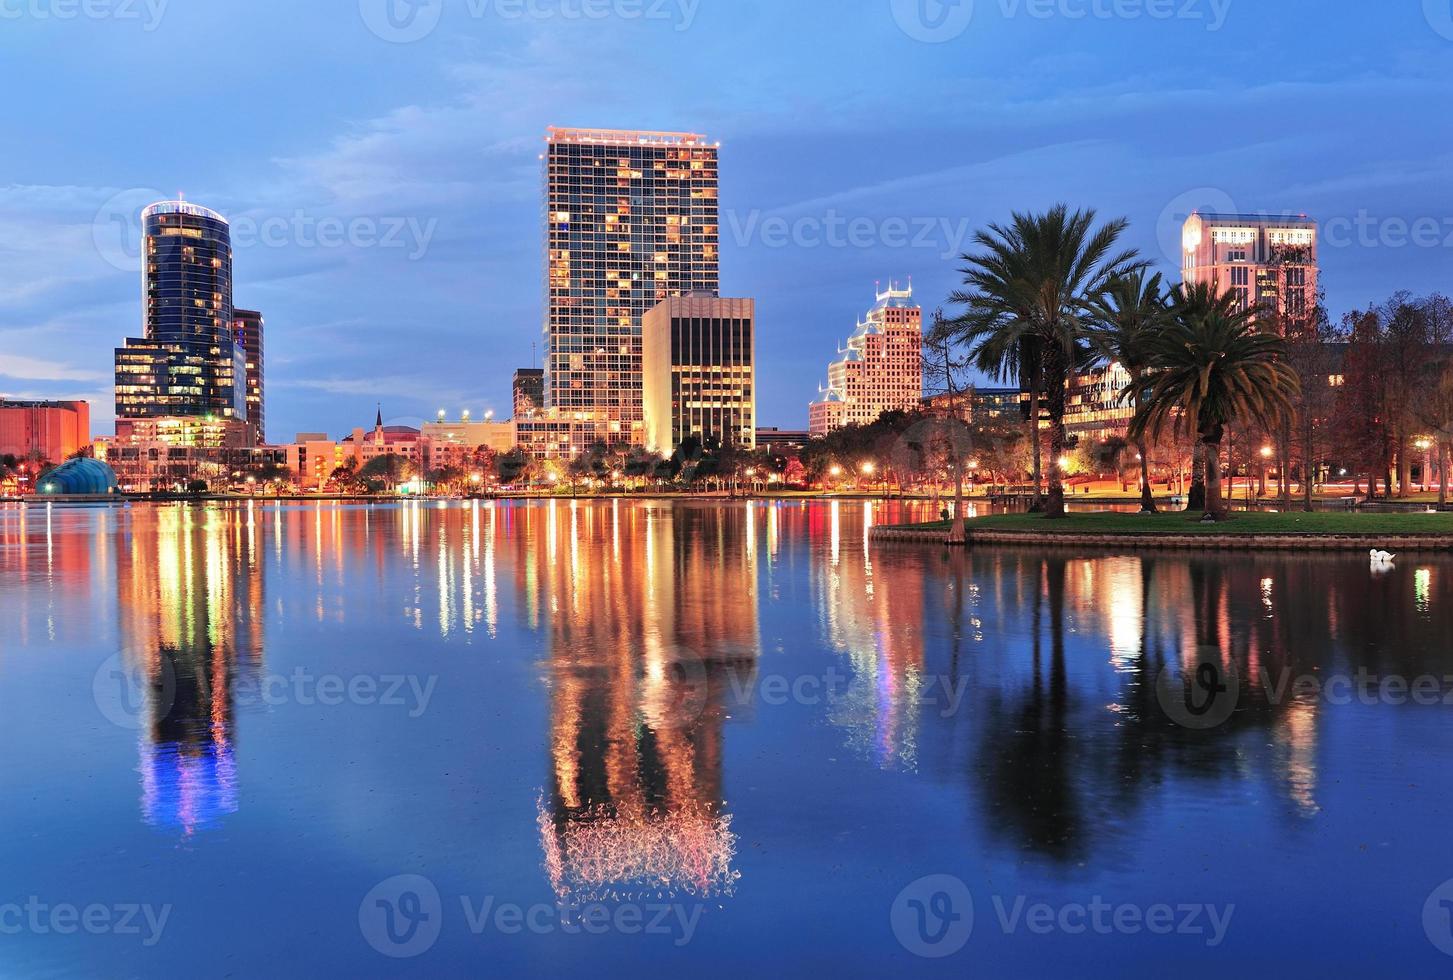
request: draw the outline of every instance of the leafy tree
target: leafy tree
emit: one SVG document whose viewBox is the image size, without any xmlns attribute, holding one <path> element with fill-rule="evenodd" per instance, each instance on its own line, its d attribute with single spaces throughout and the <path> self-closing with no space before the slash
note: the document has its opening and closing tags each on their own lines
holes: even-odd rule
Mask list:
<svg viewBox="0 0 1453 980">
<path fill-rule="evenodd" d="M 495 472 L 499 482 L 508 486 L 530 481 L 537 468 L 537 463 L 531 454 L 523 448 L 517 447 L 507 453 L 498 455 L 495 459 Z"/>
<path fill-rule="evenodd" d="M 962 398 L 967 394 L 964 376 L 969 367 L 968 359 L 955 356 L 953 329 L 940 310 L 935 311 L 933 325 L 924 342 L 924 371 L 934 385 L 941 383 L 946 402 L 945 422 L 952 426 L 964 425 Z M 959 444 L 968 440 L 955 439 L 953 432 L 946 432 L 940 440 L 954 474 L 955 494 L 949 544 L 964 544 L 967 540 L 964 507 L 964 492 L 965 472 L 968 462 L 964 457 L 968 447 Z M 971 404 L 967 410 L 972 415 Z"/>
<path fill-rule="evenodd" d="M 386 492 L 406 482 L 415 475 L 415 467 L 407 458 L 393 454 L 387 454 L 375 457 L 364 464 L 358 471 L 358 478 L 370 493 Z"/>
</svg>

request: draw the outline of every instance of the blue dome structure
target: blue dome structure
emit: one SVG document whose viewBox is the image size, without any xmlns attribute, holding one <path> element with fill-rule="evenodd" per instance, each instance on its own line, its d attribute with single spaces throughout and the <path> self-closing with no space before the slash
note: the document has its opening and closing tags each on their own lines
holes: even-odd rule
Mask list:
<svg viewBox="0 0 1453 980">
<path fill-rule="evenodd" d="M 38 492 L 45 496 L 109 496 L 119 493 L 118 480 L 113 469 L 105 463 L 91 458 L 77 458 L 69 461 L 51 471 L 41 478 L 37 486 Z"/>
</svg>

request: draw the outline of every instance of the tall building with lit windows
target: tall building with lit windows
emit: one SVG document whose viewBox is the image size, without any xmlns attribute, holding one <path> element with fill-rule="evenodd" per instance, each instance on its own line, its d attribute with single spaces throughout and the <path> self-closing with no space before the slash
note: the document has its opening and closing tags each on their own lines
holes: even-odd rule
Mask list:
<svg viewBox="0 0 1453 980">
<path fill-rule="evenodd" d="M 750 299 L 729 299 L 706 295 L 668 298 L 645 315 L 643 326 L 643 366 L 645 445 L 653 451 L 670 456 L 688 437 L 751 449 L 756 444 L 755 375 L 755 301 Z"/>
<path fill-rule="evenodd" d="M 888 290 L 876 293 L 876 303 L 848 340 L 840 358 L 828 366 L 828 383 L 819 401 L 810 405 L 810 431 L 815 437 L 852 424 L 871 424 L 888 410 L 915 411 L 920 408 L 923 394 L 922 336 L 922 309 L 913 302 L 912 285 L 899 289 L 890 282 Z"/>
<path fill-rule="evenodd" d="M 265 442 L 264 321 L 261 312 L 239 309 L 234 309 L 234 340 L 243 353 L 245 369 L 245 390 L 247 417 L 259 443 Z"/>
<path fill-rule="evenodd" d="M 131 339 L 115 353 L 116 418 L 193 417 L 246 421 L 246 360 L 235 339 L 232 284 L 233 262 L 229 224 L 222 215 L 186 201 L 156 203 L 143 211 L 143 336 Z"/>
<path fill-rule="evenodd" d="M 1303 316 L 1315 308 L 1318 282 L 1318 224 L 1304 215 L 1289 216 L 1194 213 L 1184 223 L 1182 277 L 1187 284 L 1209 283 L 1219 292 L 1234 291 L 1242 308 L 1264 308 L 1289 317 Z"/>
<path fill-rule="evenodd" d="M 666 298 L 697 292 L 716 294 L 719 288 L 718 145 L 699 134 L 550 128 L 545 156 L 545 236 L 547 252 L 545 339 L 545 400 L 548 413 L 572 423 L 570 430 L 590 440 L 641 445 L 645 440 L 642 383 L 642 318 Z M 549 445 L 551 456 L 582 450 L 571 446 Z"/>
</svg>

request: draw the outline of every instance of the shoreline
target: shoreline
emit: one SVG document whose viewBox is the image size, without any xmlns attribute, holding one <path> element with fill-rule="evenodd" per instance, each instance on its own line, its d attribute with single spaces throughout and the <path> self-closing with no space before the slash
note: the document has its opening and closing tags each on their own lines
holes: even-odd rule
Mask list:
<svg viewBox="0 0 1453 980">
<path fill-rule="evenodd" d="M 1065 532 L 1036 532 L 970 531 L 965 545 L 949 545 L 946 531 L 887 527 L 877 527 L 870 530 L 869 539 L 875 542 L 906 542 L 954 547 L 972 547 L 976 545 L 1016 546 L 1031 545 L 1046 547 L 1165 550 L 1304 551 L 1366 551 L 1374 548 L 1396 552 L 1453 551 L 1453 535 L 1392 535 L 1371 533 L 1351 535 L 1335 535 L 1311 533 L 1276 535 L 1233 534 L 1219 535 L 1210 533 L 1178 535 L 1151 532 L 1111 534 L 1096 534 Z"/>
<path fill-rule="evenodd" d="M 1296 514 L 1241 512 L 1220 524 L 1201 524 L 1178 512 L 1151 516 L 1104 513 L 1072 514 L 1059 521 L 1028 515 L 969 519 L 966 523 L 966 547 L 979 545 L 1130 549 L 1134 550 L 1319 551 L 1365 551 L 1408 552 L 1453 551 L 1453 517 L 1443 513 L 1399 514 L 1314 513 Z M 869 539 L 878 542 L 902 542 L 948 546 L 949 523 L 937 522 L 926 524 L 877 526 L 869 530 Z"/>
</svg>

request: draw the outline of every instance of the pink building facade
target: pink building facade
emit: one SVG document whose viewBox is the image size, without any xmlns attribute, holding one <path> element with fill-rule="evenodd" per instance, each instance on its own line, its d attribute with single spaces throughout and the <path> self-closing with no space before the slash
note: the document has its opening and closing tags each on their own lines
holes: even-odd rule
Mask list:
<svg viewBox="0 0 1453 980">
<path fill-rule="evenodd" d="M 1318 224 L 1305 216 L 1285 217 L 1193 213 L 1184 224 L 1182 278 L 1187 284 L 1210 283 L 1219 292 L 1234 291 L 1242 308 L 1266 308 L 1288 317 L 1304 316 L 1315 307 L 1318 287 Z"/>
<path fill-rule="evenodd" d="M 83 401 L 27 402 L 0 400 L 0 456 L 9 455 L 19 458 L 36 457 L 58 463 L 91 443 L 89 403 Z"/>
</svg>

